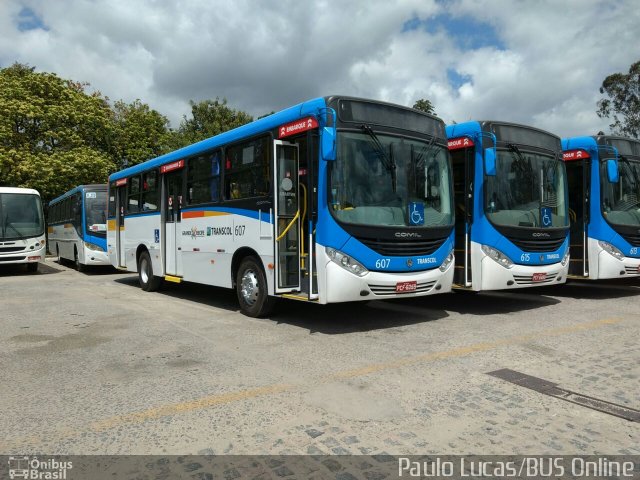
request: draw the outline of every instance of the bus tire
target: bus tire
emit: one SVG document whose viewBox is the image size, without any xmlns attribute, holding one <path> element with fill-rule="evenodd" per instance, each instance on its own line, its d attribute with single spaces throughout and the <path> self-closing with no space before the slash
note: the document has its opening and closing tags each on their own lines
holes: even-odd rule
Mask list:
<svg viewBox="0 0 640 480">
<path fill-rule="evenodd" d="M 75 269 L 79 272 L 84 272 L 85 270 L 85 265 L 81 264 L 79 260 L 79 256 L 77 251 L 78 250 L 74 248 L 74 259 Z"/>
<path fill-rule="evenodd" d="M 163 278 L 154 275 L 151 259 L 149 254 L 146 250 L 140 253 L 138 260 L 138 273 L 140 286 L 143 290 L 148 292 L 157 291 L 162 284 Z"/>
<path fill-rule="evenodd" d="M 236 277 L 236 291 L 240 308 L 242 313 L 250 317 L 262 317 L 267 315 L 273 311 L 277 298 L 268 296 L 268 290 L 266 277 L 259 258 L 250 256 L 243 259 L 238 269 Z"/>
<path fill-rule="evenodd" d="M 28 263 L 27 266 L 27 271 L 30 273 L 35 273 L 38 271 L 39 263 L 40 262 L 35 262 L 33 263 Z"/>
</svg>

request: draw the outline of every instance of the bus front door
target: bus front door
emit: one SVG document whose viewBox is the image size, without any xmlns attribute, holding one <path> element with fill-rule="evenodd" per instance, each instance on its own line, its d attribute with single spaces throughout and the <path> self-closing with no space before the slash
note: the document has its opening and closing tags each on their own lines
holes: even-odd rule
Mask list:
<svg viewBox="0 0 640 480">
<path fill-rule="evenodd" d="M 451 151 L 454 182 L 455 220 L 455 258 L 454 285 L 459 288 L 470 288 L 472 284 L 471 257 L 471 232 L 473 217 L 473 194 L 474 158 L 475 152 L 473 147 Z"/>
<path fill-rule="evenodd" d="M 301 279 L 300 236 L 301 203 L 299 196 L 299 154 L 297 145 L 280 141 L 274 141 L 274 150 L 275 166 L 274 173 L 275 207 L 275 274 L 276 278 L 275 293 L 283 293 L 300 291 Z"/>
<path fill-rule="evenodd" d="M 183 275 L 182 268 L 181 235 L 181 212 L 183 200 L 183 193 L 182 170 L 164 174 L 164 186 L 163 190 L 164 194 L 163 205 L 164 258 L 165 274 L 179 277 Z"/>
<path fill-rule="evenodd" d="M 569 196 L 570 238 L 570 256 L 569 275 L 576 277 L 589 277 L 588 252 L 589 197 L 589 177 L 590 161 L 586 159 L 565 161 Z"/>
<path fill-rule="evenodd" d="M 116 188 L 116 204 L 117 208 L 116 217 L 116 240 L 117 262 L 119 267 L 126 268 L 126 260 L 125 255 L 126 251 L 125 246 L 125 219 L 126 197 L 126 185 L 124 185 Z"/>
</svg>

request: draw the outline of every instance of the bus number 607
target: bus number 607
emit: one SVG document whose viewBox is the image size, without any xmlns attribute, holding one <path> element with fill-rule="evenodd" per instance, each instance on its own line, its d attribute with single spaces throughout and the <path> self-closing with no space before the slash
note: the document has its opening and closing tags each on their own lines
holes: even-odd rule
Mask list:
<svg viewBox="0 0 640 480">
<path fill-rule="evenodd" d="M 383 259 L 377 259 L 375 263 L 375 267 L 379 269 L 385 269 L 389 267 L 390 263 L 390 259 L 386 258 L 381 258 Z"/>
</svg>

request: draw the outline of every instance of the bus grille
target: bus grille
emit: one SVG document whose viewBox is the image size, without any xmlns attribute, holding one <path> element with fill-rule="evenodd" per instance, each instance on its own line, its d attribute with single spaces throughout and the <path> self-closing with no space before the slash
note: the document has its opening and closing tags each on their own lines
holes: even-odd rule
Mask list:
<svg viewBox="0 0 640 480">
<path fill-rule="evenodd" d="M 532 275 L 514 275 L 515 282 L 519 285 L 539 285 L 551 283 L 555 280 L 557 276 L 557 272 L 553 273 L 548 273 L 544 281 L 538 281 L 534 282 Z"/>
<path fill-rule="evenodd" d="M 633 246 L 640 246 L 640 234 L 621 234 L 621 236 Z"/>
<path fill-rule="evenodd" d="M 555 251 L 561 247 L 565 240 L 565 238 L 553 239 L 541 239 L 529 240 L 515 239 L 509 236 L 509 240 L 515 245 L 525 252 L 550 252 Z"/>
<path fill-rule="evenodd" d="M 384 296 L 399 295 L 403 295 L 421 293 L 425 293 L 431 290 L 437 282 L 436 280 L 432 280 L 434 281 L 422 282 L 417 283 L 416 289 L 412 291 L 400 292 L 396 292 L 396 285 L 376 285 L 370 284 L 368 285 L 370 289 L 375 295 Z"/>
<path fill-rule="evenodd" d="M 384 240 L 356 237 L 360 241 L 369 248 L 382 255 L 389 256 L 414 256 L 429 255 L 433 253 L 443 244 L 447 237 L 425 240 L 409 239 L 411 240 Z"/>
<path fill-rule="evenodd" d="M 626 266 L 625 267 L 626 274 L 631 275 L 636 275 L 640 274 L 640 270 L 638 267 Z"/>
<path fill-rule="evenodd" d="M 19 246 L 15 247 L 0 247 L 0 253 L 9 253 L 21 251 L 25 249 L 25 247 L 23 246 Z"/>
<path fill-rule="evenodd" d="M 0 262 L 20 261 L 25 259 L 27 257 L 23 256 L 0 256 Z"/>
</svg>

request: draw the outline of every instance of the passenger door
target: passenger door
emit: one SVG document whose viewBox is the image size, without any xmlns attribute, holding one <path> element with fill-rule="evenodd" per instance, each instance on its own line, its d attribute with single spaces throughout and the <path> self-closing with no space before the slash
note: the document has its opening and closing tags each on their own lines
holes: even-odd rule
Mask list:
<svg viewBox="0 0 640 480">
<path fill-rule="evenodd" d="M 299 175 L 298 145 L 274 140 L 274 149 L 275 167 L 274 171 L 275 199 L 275 230 L 276 234 L 275 249 L 275 272 L 276 278 L 275 293 L 299 291 L 301 282 L 300 275 L 300 207 L 298 174 Z"/>
<path fill-rule="evenodd" d="M 163 175 L 163 225 L 165 274 L 170 275 L 179 276 L 183 275 L 182 263 L 181 226 L 181 211 L 183 203 L 183 169 L 172 171 Z"/>
<path fill-rule="evenodd" d="M 126 182 L 116 188 L 116 239 L 117 261 L 119 267 L 126 268 L 126 258 L 125 239 L 126 235 L 125 226 L 126 191 L 126 190 Z"/>
</svg>

